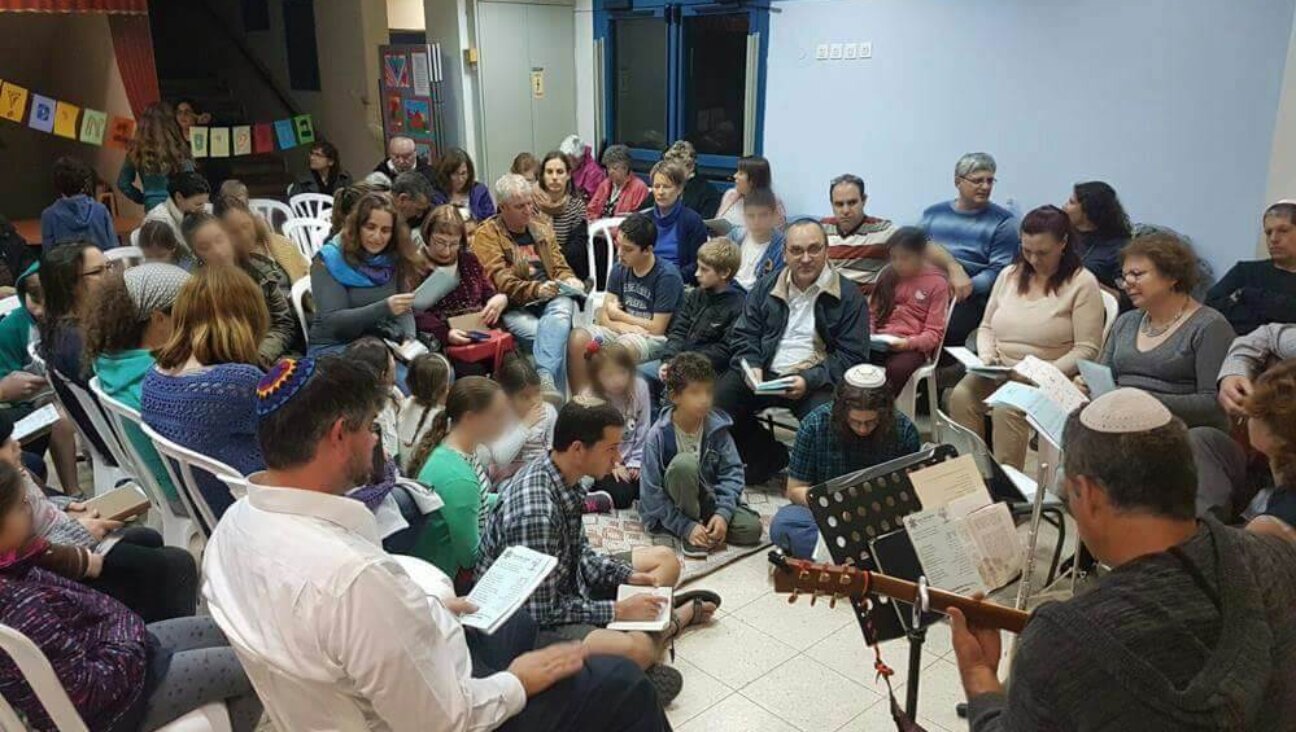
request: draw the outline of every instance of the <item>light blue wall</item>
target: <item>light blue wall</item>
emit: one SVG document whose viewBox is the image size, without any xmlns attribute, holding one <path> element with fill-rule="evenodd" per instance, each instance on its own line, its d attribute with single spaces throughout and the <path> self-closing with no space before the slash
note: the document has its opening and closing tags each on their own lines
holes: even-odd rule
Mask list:
<svg viewBox="0 0 1296 732">
<path fill-rule="evenodd" d="M 776 3 L 771 22 L 764 149 L 774 166 L 775 185 L 791 213 L 827 213 L 827 180 L 848 170 L 863 176 L 869 188 L 869 213 L 912 223 L 927 204 L 953 196 L 953 164 L 963 152 L 991 151 L 999 163 L 996 201 L 1014 200 L 1023 212 L 1043 203 L 1064 203 L 1075 181 L 1103 178 L 1115 186 L 1135 220 L 1167 224 L 1193 237 L 1217 270 L 1254 255 L 1287 46 L 1292 28 L 1293 0 L 792 0 Z M 872 41 L 874 57 L 867 61 L 816 61 L 817 42 Z"/>
</svg>

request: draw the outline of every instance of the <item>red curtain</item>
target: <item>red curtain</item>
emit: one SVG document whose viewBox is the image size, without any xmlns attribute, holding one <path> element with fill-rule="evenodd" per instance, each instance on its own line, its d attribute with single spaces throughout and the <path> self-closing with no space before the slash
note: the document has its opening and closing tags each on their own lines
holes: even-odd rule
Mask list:
<svg viewBox="0 0 1296 732">
<path fill-rule="evenodd" d="M 108 17 L 117 62 L 133 114 L 137 120 L 147 106 L 158 101 L 160 96 L 148 16 L 144 15 L 111 15 Z"/>
<path fill-rule="evenodd" d="M 38 12 L 61 13 L 83 12 L 94 13 L 126 13 L 147 15 L 148 9 L 147 0 L 0 0 L 0 12 Z"/>
</svg>

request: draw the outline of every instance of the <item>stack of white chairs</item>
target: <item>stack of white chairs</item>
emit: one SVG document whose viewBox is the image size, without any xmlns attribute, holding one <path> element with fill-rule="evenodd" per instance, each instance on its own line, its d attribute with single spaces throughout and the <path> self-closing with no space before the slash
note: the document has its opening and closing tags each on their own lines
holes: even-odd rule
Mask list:
<svg viewBox="0 0 1296 732">
<path fill-rule="evenodd" d="M 624 221 L 626 217 L 611 217 L 590 222 L 587 229 L 588 234 L 586 255 L 589 271 L 594 284 L 586 299 L 584 308 L 575 314 L 573 325 L 583 327 L 593 324 L 596 313 L 607 292 L 598 289 L 597 262 L 595 252 L 597 246 L 596 242 L 601 238 L 607 254 L 604 282 L 608 281 L 617 259 L 614 232 Z"/>
<path fill-rule="evenodd" d="M 325 243 L 330 227 L 330 222 L 309 218 L 295 218 L 287 222 L 284 227 L 283 235 L 289 238 L 307 260 L 311 260 Z"/>
<path fill-rule="evenodd" d="M 330 221 L 333 205 L 333 197 L 328 195 L 316 193 L 301 193 L 290 197 L 289 206 L 293 217 L 315 219 L 327 222 Z"/>
<path fill-rule="evenodd" d="M 248 205 L 251 210 L 262 217 L 271 227 L 275 231 L 282 234 L 285 224 L 295 217 L 292 208 L 278 200 L 262 198 L 254 198 L 249 200 Z"/>
</svg>

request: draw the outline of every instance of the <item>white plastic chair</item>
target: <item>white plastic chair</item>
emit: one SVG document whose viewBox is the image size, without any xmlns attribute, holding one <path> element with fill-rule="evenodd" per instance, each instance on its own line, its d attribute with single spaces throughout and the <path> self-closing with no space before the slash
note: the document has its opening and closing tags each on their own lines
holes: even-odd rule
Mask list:
<svg viewBox="0 0 1296 732">
<path fill-rule="evenodd" d="M 283 228 L 283 235 L 291 239 L 306 259 L 311 260 L 323 245 L 327 236 L 330 226 L 328 222 L 307 218 L 296 218 L 287 222 Z"/>
<path fill-rule="evenodd" d="M 127 269 L 143 262 L 145 258 L 141 249 L 137 246 L 132 245 L 130 246 L 120 246 L 104 252 L 105 261 L 111 264 L 120 263 L 122 270 Z"/>
<path fill-rule="evenodd" d="M 603 282 L 607 282 L 617 261 L 613 232 L 624 222 L 625 217 L 614 217 L 597 220 L 589 223 L 588 227 L 586 256 L 591 278 L 594 284 L 582 310 L 575 314 L 573 326 L 582 327 L 592 324 L 596 313 L 602 303 L 606 292 L 598 289 L 597 262 L 595 251 L 596 241 L 600 236 L 606 241 L 607 255 L 607 264 Z"/>
<path fill-rule="evenodd" d="M 939 390 L 936 378 L 936 367 L 943 349 L 939 348 L 926 363 L 913 372 L 898 396 L 896 402 L 897 408 L 916 424 L 916 403 L 918 384 L 927 381 L 928 415 L 935 415 L 939 396 Z M 942 341 L 951 319 L 955 303 L 951 300 L 947 308 L 945 324 L 941 337 Z M 940 441 L 941 434 L 938 430 L 938 422 L 932 419 L 932 440 Z"/>
<path fill-rule="evenodd" d="M 184 447 L 160 435 L 147 424 L 141 422 L 141 430 L 153 442 L 172 481 L 191 516 L 199 518 L 199 528 L 207 538 L 218 521 L 214 511 L 204 497 L 195 475 L 195 469 L 212 476 L 230 486 L 246 485 L 243 477 L 238 471 L 224 463 Z M 230 490 L 235 498 L 241 498 L 245 491 Z"/>
<path fill-rule="evenodd" d="M 36 644 L 19 631 L 6 625 L 0 625 L 0 650 L 9 655 L 33 691 L 53 723 L 60 732 L 88 732 L 88 728 L 80 716 L 54 671 L 48 659 Z M 215 702 L 190 712 L 160 728 L 158 732 L 230 732 L 232 728 L 225 703 Z M 0 730 L 7 732 L 22 732 L 27 729 L 8 702 L 0 696 Z"/>
<path fill-rule="evenodd" d="M 175 510 L 136 444 L 130 437 L 128 424 L 142 431 L 142 420 L 138 411 L 105 393 L 102 388 L 99 380 L 97 376 L 90 381 L 90 387 L 121 439 L 122 446 L 127 455 L 131 471 L 148 493 L 161 519 L 164 541 L 166 545 L 186 549 L 198 556 L 201 552 L 201 539 L 197 528 L 189 516 Z"/>
<path fill-rule="evenodd" d="M 311 294 L 311 281 L 308 274 L 293 283 L 291 291 L 292 304 L 308 346 L 309 343 L 309 320 L 306 313 L 305 304 L 305 298 Z"/>
<path fill-rule="evenodd" d="M 106 417 L 92 396 L 81 387 L 53 368 L 49 368 L 46 375 L 70 393 L 91 424 L 85 425 L 72 418 L 58 390 L 53 390 L 54 397 L 77 431 L 91 456 L 93 479 L 94 495 L 100 495 L 114 488 L 117 483 L 128 476 L 124 468 L 126 464 L 120 457 L 122 449 L 116 434 L 108 424 Z M 109 455 L 101 454 L 94 439 L 88 434 L 87 429 L 93 430 L 101 443 L 108 449 Z"/>
<path fill-rule="evenodd" d="M 1105 321 L 1103 331 L 1103 339 L 1104 343 L 1115 322 L 1119 315 L 1119 302 L 1117 297 L 1111 293 L 1105 290 L 1100 290 L 1105 310 Z"/>
<path fill-rule="evenodd" d="M 255 198 L 249 200 L 248 205 L 251 210 L 259 215 L 277 232 L 282 233 L 282 227 L 290 220 L 294 218 L 293 210 L 288 205 L 273 199 Z"/>
<path fill-rule="evenodd" d="M 290 197 L 289 204 L 294 217 L 315 219 L 326 221 L 330 219 L 334 201 L 333 197 L 325 194 L 315 193 L 301 193 Z"/>
</svg>

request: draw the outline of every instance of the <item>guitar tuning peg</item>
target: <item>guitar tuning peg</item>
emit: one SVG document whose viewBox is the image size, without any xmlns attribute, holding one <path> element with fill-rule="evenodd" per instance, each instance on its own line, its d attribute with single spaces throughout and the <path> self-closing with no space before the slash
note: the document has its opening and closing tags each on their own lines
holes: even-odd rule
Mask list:
<svg viewBox="0 0 1296 732">
<path fill-rule="evenodd" d="M 840 596 L 835 592 L 831 596 L 829 602 L 830 609 L 834 609 L 837 602 Z"/>
<path fill-rule="evenodd" d="M 816 603 L 819 596 L 818 590 L 817 589 L 812 592 L 810 601 L 810 605 L 813 607 Z"/>
<path fill-rule="evenodd" d="M 788 604 L 795 604 L 799 594 L 799 589 L 794 588 L 791 593 L 788 599 Z"/>
</svg>

